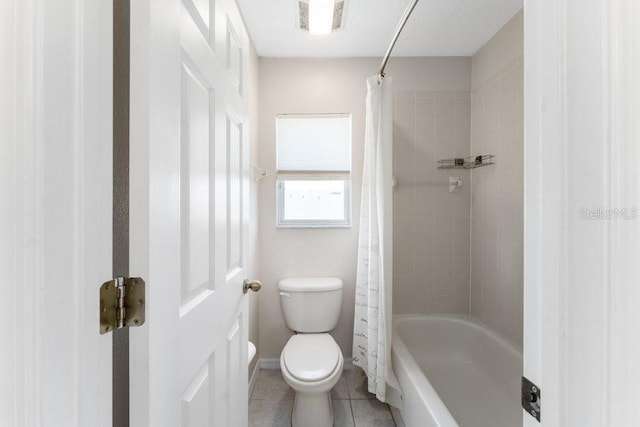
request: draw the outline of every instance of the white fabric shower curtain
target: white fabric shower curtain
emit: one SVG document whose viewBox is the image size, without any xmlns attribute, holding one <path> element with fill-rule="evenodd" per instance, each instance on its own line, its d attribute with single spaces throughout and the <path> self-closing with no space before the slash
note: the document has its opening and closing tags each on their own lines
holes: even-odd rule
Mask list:
<svg viewBox="0 0 640 427">
<path fill-rule="evenodd" d="M 391 369 L 391 347 L 392 317 L 391 302 L 392 280 L 392 100 L 391 79 L 374 76 L 367 79 L 365 139 L 357 271 L 353 345 L 353 364 L 364 369 L 367 375 L 369 392 L 374 393 L 379 400 L 400 407 L 401 402 L 399 386 Z"/>
</svg>

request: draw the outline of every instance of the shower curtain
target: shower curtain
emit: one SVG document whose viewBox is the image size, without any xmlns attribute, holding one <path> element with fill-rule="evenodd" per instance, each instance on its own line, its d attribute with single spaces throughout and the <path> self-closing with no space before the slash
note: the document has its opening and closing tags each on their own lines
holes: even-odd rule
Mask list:
<svg viewBox="0 0 640 427">
<path fill-rule="evenodd" d="M 375 394 L 380 401 L 387 402 L 397 407 L 401 407 L 401 398 L 399 386 L 391 368 L 391 330 L 392 250 L 392 103 L 391 80 L 374 75 L 367 80 L 365 139 L 356 285 L 353 345 L 353 363 L 364 370 L 368 378 L 368 391 Z"/>
</svg>

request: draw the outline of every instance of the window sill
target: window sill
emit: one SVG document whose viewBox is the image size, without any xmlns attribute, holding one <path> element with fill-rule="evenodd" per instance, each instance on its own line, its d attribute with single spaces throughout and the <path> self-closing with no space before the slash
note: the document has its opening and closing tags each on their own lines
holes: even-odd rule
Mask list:
<svg viewBox="0 0 640 427">
<path fill-rule="evenodd" d="M 345 229 L 352 228 L 352 224 L 277 224 L 275 228 L 282 229 L 326 229 L 330 228 L 341 229 Z"/>
</svg>

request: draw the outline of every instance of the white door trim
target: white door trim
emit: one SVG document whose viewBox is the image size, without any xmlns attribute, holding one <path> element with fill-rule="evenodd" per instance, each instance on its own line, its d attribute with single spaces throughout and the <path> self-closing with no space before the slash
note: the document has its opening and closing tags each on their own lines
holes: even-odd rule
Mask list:
<svg viewBox="0 0 640 427">
<path fill-rule="evenodd" d="M 561 203 L 562 195 L 548 193 L 562 191 L 564 155 L 561 144 L 543 144 L 545 138 L 552 136 L 562 140 L 561 116 L 562 98 L 558 73 L 563 52 L 559 52 L 562 37 L 558 30 L 560 15 L 560 2 L 554 2 L 545 9 L 540 2 L 527 1 L 524 10 L 524 56 L 525 144 L 524 225 L 524 289 L 523 374 L 544 390 L 542 397 L 544 404 L 542 422 L 551 426 L 558 425 L 560 380 L 560 345 L 559 290 L 558 267 L 561 262 L 561 245 L 547 243 L 544 238 L 561 238 L 563 226 L 561 217 L 546 218 L 557 213 L 557 208 L 544 208 L 543 203 L 543 192 L 550 202 Z M 524 426 L 535 426 L 537 421 L 525 412 Z M 554 22 L 556 31 L 549 31 L 547 25 Z M 542 92 L 551 88 L 558 91 L 550 95 Z M 544 262 L 551 262 L 556 265 L 552 269 Z M 543 233 L 543 222 L 549 236 Z"/>
<path fill-rule="evenodd" d="M 561 0 L 548 2 L 525 1 L 525 301 L 524 374 L 540 386 L 542 391 L 542 426 L 631 426 L 638 423 L 632 399 L 640 377 L 640 345 L 637 332 L 639 320 L 635 305 L 640 298 L 636 267 L 640 258 L 640 228 L 636 212 L 640 203 L 640 179 L 636 163 L 640 154 L 640 85 L 637 80 L 640 70 L 639 34 L 634 25 L 640 18 L 640 4 L 631 0 L 614 2 Z M 524 425 L 528 427 L 539 424 L 531 417 L 524 413 Z"/>
<path fill-rule="evenodd" d="M 64 0 L 53 2 L 38 0 L 4 1 L 0 21 L 0 76 L 3 86 L 0 102 L 0 228 L 1 288 L 4 301 L 0 329 L 0 425 L 13 426 L 64 425 L 69 426 L 111 426 L 111 336 L 99 336 L 99 285 L 111 276 L 111 3 L 98 0 Z"/>
</svg>

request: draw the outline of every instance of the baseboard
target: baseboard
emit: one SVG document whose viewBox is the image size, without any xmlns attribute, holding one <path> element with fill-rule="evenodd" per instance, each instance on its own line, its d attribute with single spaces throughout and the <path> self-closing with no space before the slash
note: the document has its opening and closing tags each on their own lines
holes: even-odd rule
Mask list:
<svg viewBox="0 0 640 427">
<path fill-rule="evenodd" d="M 248 390 L 248 396 L 250 400 L 256 384 L 257 376 L 257 375 L 260 369 L 260 362 L 258 361 L 255 365 L 254 369 L 253 370 L 249 379 Z"/>
<path fill-rule="evenodd" d="M 261 369 L 270 370 L 280 370 L 280 358 L 261 358 L 256 365 L 257 366 L 259 365 Z M 357 368 L 352 362 L 353 358 L 344 358 L 344 365 L 343 370 L 352 370 Z"/>
<path fill-rule="evenodd" d="M 346 370 L 350 370 L 359 369 L 358 367 L 353 364 L 353 358 L 351 357 L 349 358 L 345 358 L 344 362 L 344 366 L 343 369 Z"/>
<path fill-rule="evenodd" d="M 276 370 L 280 369 L 280 361 L 279 359 L 271 358 L 260 358 L 258 364 L 256 365 L 259 365 L 261 369 L 270 370 Z"/>
</svg>

